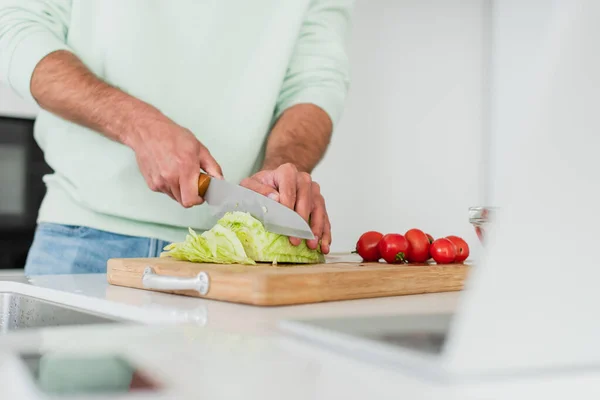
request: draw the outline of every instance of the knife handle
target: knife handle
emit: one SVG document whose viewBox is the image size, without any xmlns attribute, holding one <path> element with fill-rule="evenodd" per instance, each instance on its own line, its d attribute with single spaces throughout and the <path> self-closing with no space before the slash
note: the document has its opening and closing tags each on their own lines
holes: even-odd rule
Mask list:
<svg viewBox="0 0 600 400">
<path fill-rule="evenodd" d="M 204 197 L 209 186 L 211 178 L 210 176 L 200 171 L 200 175 L 198 181 L 198 194 L 200 197 Z"/>
</svg>

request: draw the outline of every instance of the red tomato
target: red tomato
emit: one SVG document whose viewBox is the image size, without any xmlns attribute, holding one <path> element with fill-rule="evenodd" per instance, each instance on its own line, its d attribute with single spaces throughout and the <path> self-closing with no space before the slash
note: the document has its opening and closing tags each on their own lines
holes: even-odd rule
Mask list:
<svg viewBox="0 0 600 400">
<path fill-rule="evenodd" d="M 429 234 L 428 233 L 426 234 L 429 240 L 429 244 L 433 243 L 434 240 L 433 237 Z M 429 255 L 428 260 L 432 259 L 430 250 L 429 252 Z"/>
<path fill-rule="evenodd" d="M 361 235 L 357 242 L 356 247 L 355 253 L 357 253 L 362 257 L 364 261 L 369 262 L 373 262 L 378 261 L 381 257 L 378 247 L 378 245 L 383 235 L 382 233 L 375 231 L 368 231 Z"/>
<path fill-rule="evenodd" d="M 429 239 L 426 234 L 422 231 L 418 229 L 411 229 L 406 232 L 405 237 L 408 241 L 410 245 L 410 250 L 406 257 L 409 262 L 419 263 L 423 263 L 427 261 L 430 257 L 429 250 L 430 244 Z"/>
<path fill-rule="evenodd" d="M 406 263 L 406 256 L 410 250 L 410 244 L 406 238 L 402 235 L 393 233 L 391 234 L 385 234 L 378 244 L 380 254 L 385 261 L 390 264 L 399 263 Z"/>
<path fill-rule="evenodd" d="M 456 246 L 456 257 L 454 261 L 459 263 L 462 262 L 468 258 L 470 252 L 469 247 L 466 241 L 461 238 L 457 236 L 452 235 L 445 238 L 449 240 Z"/>
<path fill-rule="evenodd" d="M 439 238 L 432 243 L 430 247 L 430 252 L 433 259 L 439 264 L 446 264 L 454 262 L 456 255 L 456 247 L 453 242 L 446 238 Z"/>
</svg>

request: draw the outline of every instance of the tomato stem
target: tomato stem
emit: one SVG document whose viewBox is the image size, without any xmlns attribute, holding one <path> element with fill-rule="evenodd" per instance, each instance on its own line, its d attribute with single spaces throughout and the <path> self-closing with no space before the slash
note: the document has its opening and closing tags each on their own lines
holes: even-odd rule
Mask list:
<svg viewBox="0 0 600 400">
<path fill-rule="evenodd" d="M 407 262 L 406 257 L 405 259 L 405 254 L 404 252 L 400 252 L 396 254 L 395 258 L 397 261 L 401 261 L 405 263 Z"/>
</svg>

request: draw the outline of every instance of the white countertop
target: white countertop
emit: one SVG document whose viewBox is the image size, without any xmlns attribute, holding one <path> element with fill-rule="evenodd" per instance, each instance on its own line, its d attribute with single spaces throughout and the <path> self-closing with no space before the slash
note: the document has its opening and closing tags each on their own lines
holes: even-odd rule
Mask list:
<svg viewBox="0 0 600 400">
<path fill-rule="evenodd" d="M 21 351 L 118 352 L 144 370 L 150 371 L 167 388 L 163 395 L 151 397 L 128 395 L 124 399 L 150 398 L 157 399 L 233 398 L 254 399 L 374 399 L 378 398 L 435 399 L 466 399 L 567 398 L 580 391 L 576 398 L 600 398 L 600 374 L 587 373 L 525 378 L 509 381 L 462 384 L 445 384 L 435 383 L 379 363 L 328 350 L 282 333 L 277 328 L 277 321 L 284 318 L 450 312 L 456 308 L 460 293 L 446 293 L 326 303 L 286 307 L 262 308 L 119 287 L 108 285 L 104 275 L 75 275 L 35 277 L 30 283 L 17 275 L 0 276 L 0 292 L 17 292 L 137 321 L 142 324 L 102 325 L 34 330 L 0 336 L 0 398 L 29 398 L 33 386 L 26 373 L 16 364 L 15 353 Z"/>
</svg>

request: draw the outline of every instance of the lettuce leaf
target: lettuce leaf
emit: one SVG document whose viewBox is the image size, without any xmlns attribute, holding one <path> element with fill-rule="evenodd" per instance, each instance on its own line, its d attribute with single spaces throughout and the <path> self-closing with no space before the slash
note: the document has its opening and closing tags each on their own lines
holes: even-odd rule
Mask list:
<svg viewBox="0 0 600 400">
<path fill-rule="evenodd" d="M 288 263 L 321 263 L 325 261 L 323 254 L 318 250 L 313 250 L 307 247 L 305 240 L 298 246 L 290 244 L 288 236 L 273 233 L 266 230 L 261 222 L 248 213 L 242 212 L 231 212 L 224 215 L 217 223 L 233 231 L 241 241 L 248 256 L 257 262 Z"/>
<path fill-rule="evenodd" d="M 235 263 L 252 265 L 261 262 L 292 264 L 322 263 L 326 261 L 319 249 L 315 250 L 308 248 L 305 240 L 298 246 L 292 246 L 287 236 L 268 232 L 260 221 L 248 213 L 236 211 L 227 213 L 219 220 L 213 228 L 199 235 L 189 228 L 190 233 L 184 242 L 171 244 L 165 247 L 161 257 L 169 256 L 176 259 L 195 262 L 203 262 L 229 264 Z"/>
<path fill-rule="evenodd" d="M 231 264 L 233 263 L 254 265 L 255 263 L 252 259 L 248 257 L 240 241 L 233 232 L 219 225 L 215 225 L 212 229 L 199 235 L 194 230 L 189 227 L 189 234 L 184 242 L 170 244 L 165 247 L 161 257 L 169 256 L 176 259 L 181 260 L 202 263 L 202 262 L 213 263 Z"/>
</svg>

